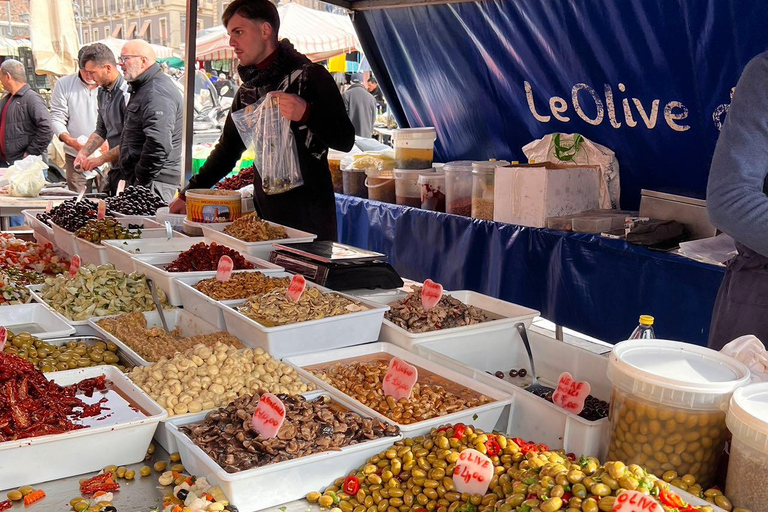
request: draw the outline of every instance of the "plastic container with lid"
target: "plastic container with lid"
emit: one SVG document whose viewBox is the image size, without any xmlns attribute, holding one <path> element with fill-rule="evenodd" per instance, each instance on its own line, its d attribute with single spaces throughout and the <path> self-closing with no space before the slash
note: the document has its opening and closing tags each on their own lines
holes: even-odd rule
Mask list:
<svg viewBox="0 0 768 512">
<path fill-rule="evenodd" d="M 434 148 L 434 143 L 436 139 L 436 132 L 434 127 L 425 127 L 423 128 L 416 128 L 400 129 L 394 130 L 392 136 L 395 153 L 395 167 L 398 169 L 426 169 L 432 167 Z"/>
<path fill-rule="evenodd" d="M 509 162 L 505 161 L 489 160 L 491 161 L 477 161 L 472 163 L 472 189 L 471 216 L 476 219 L 493 220 L 494 212 L 494 195 L 495 173 L 496 167 L 509 165 Z"/>
<path fill-rule="evenodd" d="M 346 155 L 346 154 L 335 150 L 329 149 L 327 159 L 330 172 L 335 193 L 343 193 L 343 179 L 341 167 L 342 160 Z"/>
<path fill-rule="evenodd" d="M 472 187 L 472 161 L 454 161 L 445 164 L 442 169 L 445 175 L 446 212 L 452 214 L 461 215 L 469 217 L 471 213 Z"/>
<path fill-rule="evenodd" d="M 395 182 L 394 175 L 392 170 L 381 170 L 374 168 L 369 168 L 365 170 L 366 178 L 365 184 L 367 188 L 368 199 L 395 204 Z"/>
<path fill-rule="evenodd" d="M 195 189 L 186 191 L 187 220 L 196 223 L 227 222 L 232 222 L 241 216 L 242 212 L 242 197 L 239 191 L 199 189 Z"/>
<path fill-rule="evenodd" d="M 726 483 L 726 493 L 735 507 L 756 511 L 763 510 L 768 502 L 768 381 L 749 385 L 735 391 L 730 402 L 726 423 L 733 436 L 730 449 L 729 465 Z"/>
<path fill-rule="evenodd" d="M 608 375 L 612 385 L 611 426 L 608 460 L 620 460 L 628 464 L 639 464 L 660 478 L 665 471 L 676 471 L 679 475 L 692 474 L 704 489 L 712 484 L 727 435 L 725 410 L 734 391 L 749 382 L 749 370 L 745 365 L 730 357 L 709 349 L 680 342 L 654 339 L 624 341 L 615 346 L 609 358 Z"/>
<path fill-rule="evenodd" d="M 445 184 L 446 182 L 445 173 L 441 172 L 432 172 L 418 175 L 418 183 L 420 187 L 421 209 L 439 212 L 445 212 L 446 206 Z"/>
<path fill-rule="evenodd" d="M 394 169 L 395 184 L 396 204 L 418 208 L 421 208 L 421 188 L 419 184 L 419 177 L 421 174 L 434 173 L 434 169 L 431 168 L 427 169 L 420 169 L 416 170 L 406 169 Z"/>
<path fill-rule="evenodd" d="M 343 193 L 349 195 L 364 198 L 368 198 L 368 194 L 366 186 L 366 176 L 365 169 L 343 168 L 342 171 Z"/>
</svg>

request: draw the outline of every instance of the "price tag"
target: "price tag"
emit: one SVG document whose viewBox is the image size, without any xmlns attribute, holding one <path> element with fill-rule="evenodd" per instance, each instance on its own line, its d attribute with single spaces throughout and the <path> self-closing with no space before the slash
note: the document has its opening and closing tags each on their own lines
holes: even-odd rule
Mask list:
<svg viewBox="0 0 768 512">
<path fill-rule="evenodd" d="M 47 202 L 46 209 L 46 213 L 50 213 L 53 207 L 53 202 L 52 200 L 48 200 Z"/>
<path fill-rule="evenodd" d="M 581 413 L 584 407 L 585 401 L 590 392 L 591 388 L 589 383 L 585 381 L 576 381 L 569 372 L 564 372 L 560 375 L 557 387 L 552 396 L 553 403 L 566 410 L 575 414 Z"/>
<path fill-rule="evenodd" d="M 97 213 L 97 219 L 104 219 L 106 215 L 106 204 L 104 200 L 100 199 L 98 200 Z"/>
<path fill-rule="evenodd" d="M 77 273 L 81 265 L 81 260 L 80 256 L 76 254 L 72 258 L 70 265 L 69 272 L 70 278 L 74 277 Z"/>
<path fill-rule="evenodd" d="M 299 301 L 306 287 L 306 281 L 303 275 L 299 274 L 293 275 L 293 277 L 289 286 L 287 290 L 286 295 L 289 299 L 295 302 Z"/>
<path fill-rule="evenodd" d="M 7 339 L 7 329 L 4 327 L 0 327 L 0 352 L 2 352 L 6 343 Z"/>
<path fill-rule="evenodd" d="M 391 396 L 397 400 L 410 397 L 411 391 L 418 379 L 418 371 L 416 367 L 408 363 L 397 357 L 393 357 L 390 362 L 388 369 L 382 382 L 382 388 L 386 396 Z"/>
<path fill-rule="evenodd" d="M 216 280 L 222 282 L 226 282 L 230 279 L 234 265 L 233 261 L 230 256 L 224 255 L 219 259 L 216 276 Z"/>
<path fill-rule="evenodd" d="M 428 310 L 434 307 L 441 299 L 443 291 L 442 285 L 434 282 L 430 279 L 427 279 L 423 284 L 421 292 L 421 300 L 424 310 Z"/>
<path fill-rule="evenodd" d="M 83 189 L 79 194 L 77 197 L 75 202 L 78 203 L 84 198 L 85 193 L 85 189 Z"/>
<path fill-rule="evenodd" d="M 281 400 L 276 396 L 270 393 L 264 393 L 261 396 L 252 418 L 252 425 L 257 432 L 266 438 L 275 438 L 285 419 L 285 407 Z"/>
<path fill-rule="evenodd" d="M 617 497 L 610 512 L 663 512 L 663 509 L 657 501 L 651 496 L 647 496 L 639 492 L 631 490 L 627 490 Z"/>
<path fill-rule="evenodd" d="M 124 191 L 126 184 L 125 180 L 120 180 L 118 183 L 116 190 L 116 195 L 121 195 Z"/>
<path fill-rule="evenodd" d="M 171 225 L 169 221 L 165 221 L 165 227 L 166 231 L 167 239 L 170 240 L 173 238 L 173 230 Z"/>
<path fill-rule="evenodd" d="M 474 449 L 465 449 L 460 454 L 453 473 L 453 481 L 456 487 L 457 492 L 462 493 L 485 495 L 489 487 L 494 471 L 494 467 L 492 461 L 485 455 Z"/>
</svg>

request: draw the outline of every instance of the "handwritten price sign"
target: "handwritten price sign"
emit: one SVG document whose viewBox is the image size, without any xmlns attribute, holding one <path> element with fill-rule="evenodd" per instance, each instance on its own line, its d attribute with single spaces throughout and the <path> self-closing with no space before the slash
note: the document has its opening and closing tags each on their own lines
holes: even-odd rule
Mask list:
<svg viewBox="0 0 768 512">
<path fill-rule="evenodd" d="M 575 414 L 579 414 L 583 410 L 586 398 L 590 393 L 590 386 L 588 382 L 575 380 L 569 372 L 563 372 L 560 376 L 557 388 L 554 392 L 552 397 L 553 403 L 566 410 Z"/>
<path fill-rule="evenodd" d="M 52 200 L 48 200 L 47 202 L 46 209 L 46 213 L 50 213 L 53 207 L 53 202 Z"/>
<path fill-rule="evenodd" d="M 231 277 L 232 272 L 234 265 L 233 261 L 230 256 L 225 255 L 220 258 L 218 263 L 216 276 L 216 280 L 222 282 L 227 282 Z"/>
<path fill-rule="evenodd" d="M 611 512 L 663 512 L 663 508 L 659 504 L 653 497 L 644 495 L 638 491 L 627 490 L 618 496 L 615 501 Z"/>
<path fill-rule="evenodd" d="M 460 454 L 453 473 L 453 481 L 459 493 L 479 494 L 484 495 L 488 489 L 494 472 L 494 468 L 491 460 L 485 455 L 473 449 L 465 449 Z"/>
<path fill-rule="evenodd" d="M 77 273 L 81 265 L 81 260 L 80 256 L 76 254 L 72 258 L 71 263 L 69 268 L 69 272 L 70 278 L 73 278 Z"/>
<path fill-rule="evenodd" d="M 76 203 L 78 203 L 83 199 L 85 194 L 85 190 L 83 189 L 79 194 L 76 199 Z"/>
<path fill-rule="evenodd" d="M 252 425 L 259 434 L 266 438 L 275 438 L 285 419 L 285 407 L 281 400 L 276 396 L 270 393 L 264 393 L 261 396 L 252 419 Z"/>
<path fill-rule="evenodd" d="M 98 200 L 97 211 L 97 219 L 104 219 L 106 215 L 106 204 L 104 200 L 100 199 Z"/>
<path fill-rule="evenodd" d="M 441 299 L 443 291 L 442 285 L 434 282 L 430 279 L 427 279 L 423 284 L 421 292 L 421 300 L 424 310 L 428 310 L 434 307 Z"/>
<path fill-rule="evenodd" d="M 303 275 L 299 274 L 294 275 L 288 288 L 286 294 L 287 297 L 294 302 L 298 302 L 300 299 L 306 287 L 306 281 Z"/>
<path fill-rule="evenodd" d="M 389 366 L 382 383 L 382 388 L 386 396 L 391 396 L 397 400 L 404 398 L 409 398 L 412 390 L 418 379 L 418 371 L 416 367 L 408 363 L 397 357 L 393 357 L 390 362 Z"/>
<path fill-rule="evenodd" d="M 7 339 L 7 329 L 4 327 L 0 327 L 0 352 L 2 352 L 6 343 Z"/>
<path fill-rule="evenodd" d="M 125 180 L 120 180 L 118 183 L 116 190 L 116 195 L 121 195 L 124 191 L 126 184 Z"/>
</svg>

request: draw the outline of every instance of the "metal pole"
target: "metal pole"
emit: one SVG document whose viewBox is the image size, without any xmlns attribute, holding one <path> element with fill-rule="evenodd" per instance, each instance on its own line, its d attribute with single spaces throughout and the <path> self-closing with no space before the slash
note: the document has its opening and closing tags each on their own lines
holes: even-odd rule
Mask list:
<svg viewBox="0 0 768 512">
<path fill-rule="evenodd" d="M 185 48 L 184 60 L 185 64 L 184 85 L 184 119 L 182 144 L 183 144 L 182 160 L 181 187 L 185 186 L 186 174 L 191 171 L 193 162 L 192 158 L 195 81 L 196 33 L 198 0 L 188 0 L 186 7 Z"/>
</svg>

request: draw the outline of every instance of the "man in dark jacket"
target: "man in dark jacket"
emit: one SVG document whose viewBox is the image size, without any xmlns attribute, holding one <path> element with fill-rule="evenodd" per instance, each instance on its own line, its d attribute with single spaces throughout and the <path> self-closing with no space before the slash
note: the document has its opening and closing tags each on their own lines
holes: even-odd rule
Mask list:
<svg viewBox="0 0 768 512">
<path fill-rule="evenodd" d="M 361 137 L 370 138 L 372 137 L 376 114 L 376 101 L 374 97 L 362 84 L 362 73 L 354 73 L 352 76 L 352 85 L 342 95 L 345 106 L 349 117 L 355 129 L 355 134 Z"/>
<path fill-rule="evenodd" d="M 267 195 L 262 188 L 261 177 L 257 174 L 254 181 L 254 201 L 257 212 L 264 219 L 317 234 L 319 240 L 336 240 L 337 234 L 334 193 L 327 158 L 328 147 L 348 152 L 354 144 L 354 128 L 346 114 L 341 96 L 331 75 L 321 66 L 312 63 L 286 40 L 278 42 L 279 18 L 275 5 L 268 0 L 236 0 L 229 4 L 222 17 L 230 36 L 230 43 L 241 64 L 238 70 L 243 83 L 237 92 L 232 105 L 232 113 L 254 103 L 269 93 L 278 99 L 280 114 L 290 120 L 304 184 L 281 194 Z M 197 176 L 192 177 L 186 189 L 209 188 L 230 171 L 243 152 L 245 147 L 230 114 L 227 118 L 221 138 Z M 176 213 L 185 211 L 184 198 L 171 203 L 171 212 Z"/>
<path fill-rule="evenodd" d="M 125 80 L 129 83 L 131 96 L 126 108 L 120 145 L 119 167 L 127 184 L 135 184 L 149 188 L 165 201 L 170 202 L 181 183 L 181 167 L 183 108 L 183 100 L 180 92 L 170 77 L 164 74 L 160 66 L 156 64 L 156 56 L 150 45 L 142 40 L 131 40 L 122 47 L 119 63 L 123 68 Z"/>
<path fill-rule="evenodd" d="M 47 148 L 53 137 L 50 115 L 42 98 L 30 88 L 26 81 L 26 73 L 22 63 L 13 59 L 7 59 L 0 66 L 0 82 L 7 93 L 0 100 L 0 167 L 6 167 L 29 155 L 41 155 L 47 162 Z"/>
</svg>

